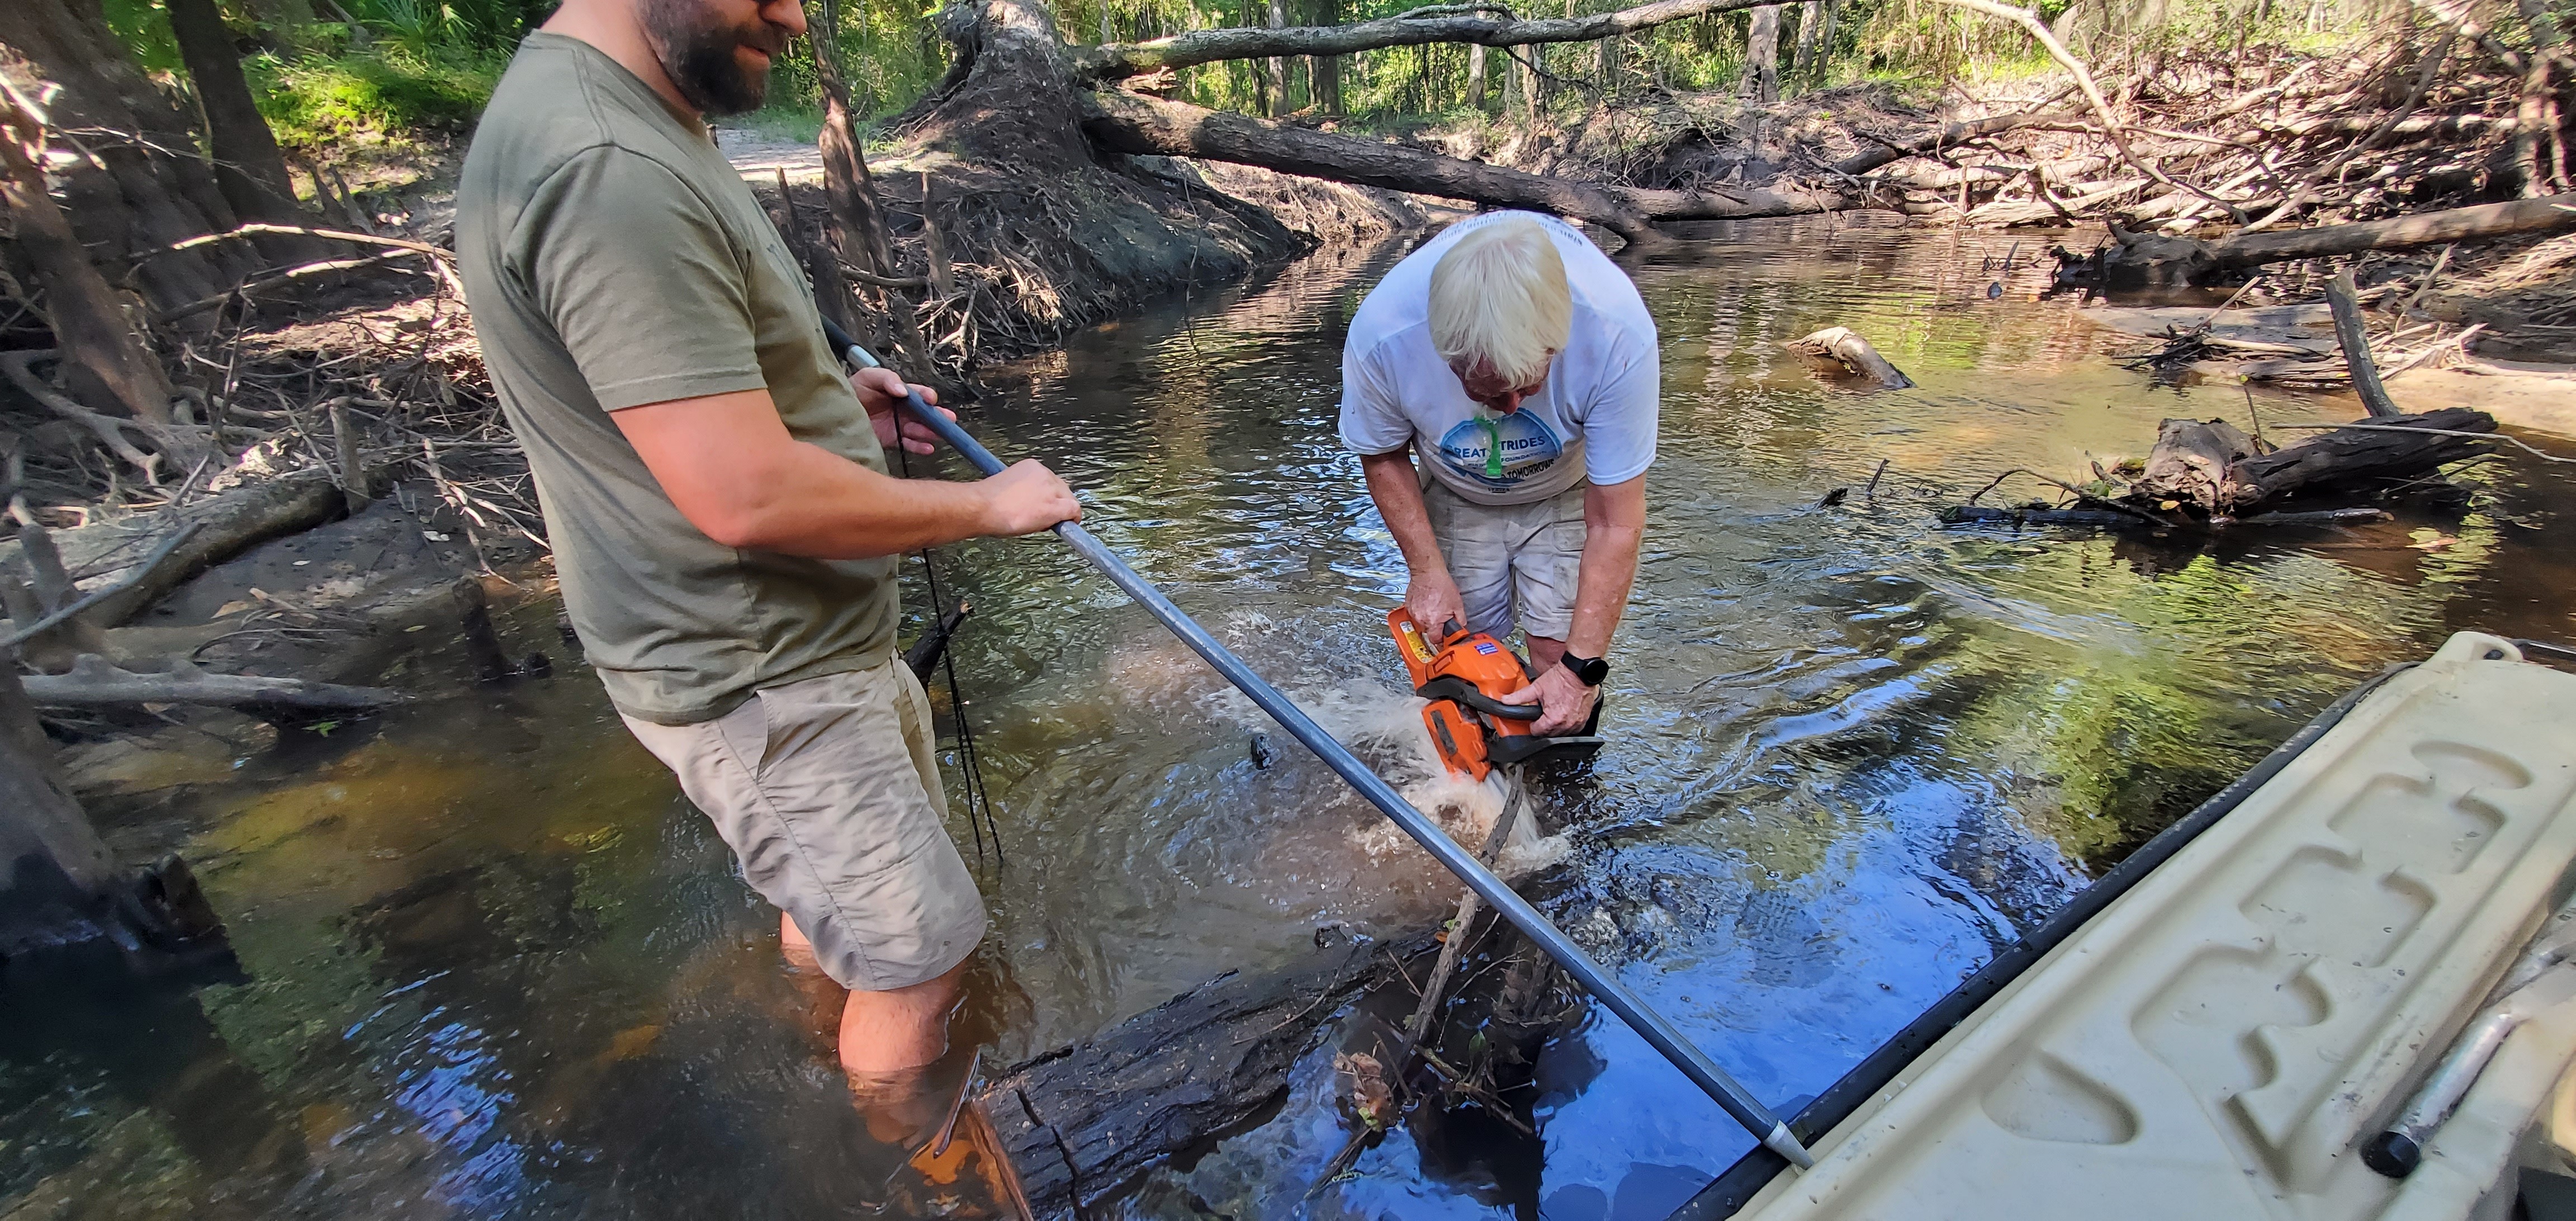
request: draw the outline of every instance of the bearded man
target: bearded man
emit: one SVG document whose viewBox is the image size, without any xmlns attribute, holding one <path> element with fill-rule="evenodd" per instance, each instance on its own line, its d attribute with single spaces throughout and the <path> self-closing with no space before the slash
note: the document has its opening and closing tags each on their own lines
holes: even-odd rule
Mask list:
<svg viewBox="0 0 2576 1221">
<path fill-rule="evenodd" d="M 1359 454 L 1367 487 L 1410 571 L 1406 605 L 1413 621 L 1439 640 L 1455 625 L 1501 637 L 1521 626 L 1535 677 L 1507 702 L 1542 705 L 1531 731 L 1544 737 L 1587 731 L 1609 666 L 1606 656 L 1634 580 L 1645 519 L 1645 474 L 1655 457 L 1660 396 L 1658 339 L 1651 316 L 1630 279 L 1578 230 L 1554 217 L 1504 210 L 1458 222 L 1399 262 L 1366 297 L 1353 317 L 1345 344 L 1340 429 L 1346 447 Z"/>
<path fill-rule="evenodd" d="M 734 849 L 747 882 L 780 910 L 784 949 L 849 991 L 839 1014 L 838 1053 L 878 1145 L 862 1151 L 872 1194 L 941 1145 L 966 1071 L 945 1035 L 965 962 L 987 927 L 978 889 L 947 834 L 927 697 L 894 651 L 897 555 L 970 537 L 1030 534 L 1080 515 L 1067 485 L 1034 461 L 973 484 L 890 478 L 883 447 L 930 453 L 931 434 L 894 416 L 906 386 L 881 370 L 848 379 L 835 359 L 802 272 L 703 120 L 759 106 L 771 63 L 806 26 L 798 0 L 567 0 L 519 49 L 477 129 L 458 188 L 457 250 L 489 372 L 535 475 L 569 616 L 618 713 Z"/>
</svg>

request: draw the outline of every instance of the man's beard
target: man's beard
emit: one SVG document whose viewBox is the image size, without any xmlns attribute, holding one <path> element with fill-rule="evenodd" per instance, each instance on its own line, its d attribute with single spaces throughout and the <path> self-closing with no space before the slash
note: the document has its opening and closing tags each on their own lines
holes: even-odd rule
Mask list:
<svg viewBox="0 0 2576 1221">
<path fill-rule="evenodd" d="M 745 45 L 765 52 L 774 60 L 787 43 L 786 33 L 756 18 L 747 26 L 713 24 L 698 0 L 647 0 L 642 13 L 643 24 L 660 64 L 683 99 L 705 116 L 735 115 L 758 109 L 764 101 L 768 76 L 766 67 L 755 73 L 745 72 L 738 59 L 738 50 Z"/>
</svg>

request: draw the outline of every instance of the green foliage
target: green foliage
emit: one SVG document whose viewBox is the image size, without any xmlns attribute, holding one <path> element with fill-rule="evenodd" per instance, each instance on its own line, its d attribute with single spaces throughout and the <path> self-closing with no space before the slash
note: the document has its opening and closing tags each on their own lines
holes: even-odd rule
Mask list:
<svg viewBox="0 0 2576 1221">
<path fill-rule="evenodd" d="M 363 51 L 309 54 L 290 59 L 264 53 L 244 63 L 259 105 L 284 146 L 309 150 L 328 147 L 357 138 L 397 138 L 416 133 L 461 131 L 470 125 L 488 99 L 506 60 L 497 52 L 476 53 L 462 48 L 440 48 L 435 55 L 421 55 L 400 44 L 387 42 Z"/>
<path fill-rule="evenodd" d="M 222 0 L 270 116 L 286 142 L 311 148 L 359 134 L 451 129 L 471 122 L 512 47 L 552 8 L 552 0 Z M 1782 5 L 1778 54 L 1784 93 L 1861 80 L 1927 86 L 1958 78 L 2004 79 L 2054 69 L 2030 38 L 2018 28 L 1930 0 L 1835 0 L 1832 18 L 1799 2 Z M 2365 23 L 2391 19 L 2380 0 L 2040 0 L 2039 11 L 2083 56 L 2128 58 L 2163 48 L 2213 47 L 2251 42 L 2322 49 Z M 1568 116 L 1605 96 L 1734 90 L 1743 77 L 1751 15 L 1740 10 L 1677 22 L 1607 44 L 1566 44 L 1518 49 L 1543 75 L 1542 105 Z M 1372 50 L 1338 60 L 1340 114 L 1357 127 L 1380 130 L 1472 125 L 1469 47 L 1442 45 Z M 947 50 L 929 21 L 940 0 L 842 0 L 838 45 L 862 117 L 888 116 L 916 100 L 947 68 Z M 1051 0 L 1060 29 L 1074 42 L 1135 41 L 1200 29 L 1270 23 L 1272 0 Z M 1203 65 L 1182 72 L 1181 95 L 1200 105 L 1249 112 L 1285 113 L 1317 109 L 1319 63 L 1299 56 L 1279 63 L 1283 97 L 1271 98 L 1270 64 L 1258 60 Z M 800 42 L 777 65 L 770 108 L 751 123 L 789 137 L 811 134 L 820 101 L 810 46 Z M 159 0 L 102 0 L 109 22 L 148 70 L 170 80 L 183 75 Z M 1288 25 L 1339 24 L 1390 17 L 1417 6 L 1418 0 L 1278 0 Z M 1521 112 L 1526 74 L 1500 49 L 1487 52 L 1482 114 L 1500 119 Z M 1624 7 L 1636 0 L 1549 0 L 1516 11 L 1527 17 L 1569 16 Z M 1803 23 L 1828 31 L 1808 68 L 1798 67 Z M 275 27 L 277 13 L 307 9 L 328 19 Z"/>
</svg>

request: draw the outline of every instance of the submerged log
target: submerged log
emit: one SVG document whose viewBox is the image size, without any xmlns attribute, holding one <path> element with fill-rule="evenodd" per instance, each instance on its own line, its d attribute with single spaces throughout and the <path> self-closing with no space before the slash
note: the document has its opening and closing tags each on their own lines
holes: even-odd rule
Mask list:
<svg viewBox="0 0 2576 1221">
<path fill-rule="evenodd" d="M 1837 326 L 1818 331 L 1799 339 L 1785 342 L 1782 346 L 1821 370 L 1872 379 L 1883 389 L 1906 389 L 1914 385 L 1910 378 L 1883 357 L 1866 339 L 1845 327 Z"/>
<path fill-rule="evenodd" d="M 988 1088 L 982 1098 L 1039 1216 L 1090 1215 L 1091 1207 L 1114 1197 L 1157 1164 L 1236 1130 L 1273 1104 L 1286 1087 L 1287 1072 L 1346 1001 L 1394 977 L 1436 947 L 1425 935 L 1402 943 L 1364 944 L 1323 952 L 1286 970 L 1258 975 L 1229 973 L 1076 1046 L 1061 1048 L 1016 1066 Z"/>
</svg>

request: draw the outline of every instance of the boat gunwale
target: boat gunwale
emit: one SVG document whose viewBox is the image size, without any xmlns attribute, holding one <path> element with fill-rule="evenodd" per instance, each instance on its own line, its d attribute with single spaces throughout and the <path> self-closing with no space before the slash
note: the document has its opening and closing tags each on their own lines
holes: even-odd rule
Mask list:
<svg viewBox="0 0 2576 1221">
<path fill-rule="evenodd" d="M 1787 1122 L 1800 1142 L 1814 1144 L 1848 1119 L 1931 1048 L 2164 863 L 2229 814 L 2340 723 L 2368 696 L 2420 662 L 2396 663 L 2335 700 L 2243 774 L 2155 836 L 2061 906 L 2030 933 L 2004 949 L 1871 1052 Z M 1785 1158 L 1758 1144 L 1665 1219 L 1669 1221 L 1720 1221 L 1735 1216 L 1789 1166 Z"/>
</svg>

